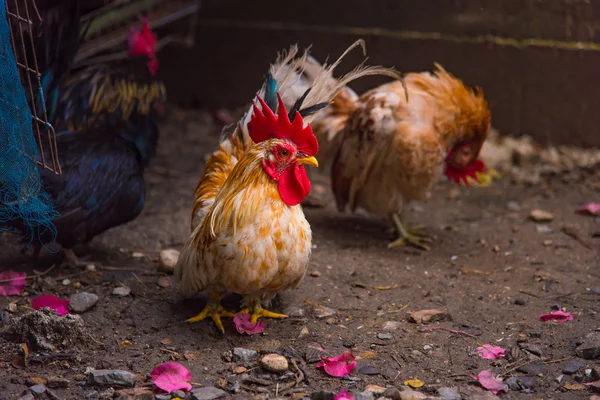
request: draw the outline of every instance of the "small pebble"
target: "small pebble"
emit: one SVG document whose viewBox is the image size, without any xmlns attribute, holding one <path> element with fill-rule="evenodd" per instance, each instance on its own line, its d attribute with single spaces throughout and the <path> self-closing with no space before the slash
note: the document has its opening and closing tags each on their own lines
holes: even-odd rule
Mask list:
<svg viewBox="0 0 600 400">
<path fill-rule="evenodd" d="M 120 370 L 92 370 L 88 376 L 88 383 L 92 385 L 106 386 L 129 387 L 133 387 L 135 384 L 135 374 L 128 371 Z"/>
<path fill-rule="evenodd" d="M 17 304 L 16 302 L 12 302 L 7 305 L 6 310 L 11 313 L 16 313 L 18 308 Z"/>
<path fill-rule="evenodd" d="M 549 212 L 539 209 L 535 209 L 533 210 L 532 210 L 529 216 L 533 221 L 538 222 L 549 222 L 553 220 L 554 218 L 553 214 Z"/>
<path fill-rule="evenodd" d="M 18 398 L 17 400 L 35 400 L 35 396 L 30 392 L 28 392 Z"/>
<path fill-rule="evenodd" d="M 316 270 L 315 271 L 311 271 L 310 274 L 311 277 L 319 277 L 321 276 L 321 272 L 320 272 Z"/>
<path fill-rule="evenodd" d="M 172 249 L 165 249 L 160 252 L 159 256 L 159 260 L 158 271 L 169 274 L 173 273 L 179 257 L 179 251 Z"/>
<path fill-rule="evenodd" d="M 354 373 L 355 372 L 359 374 L 368 375 L 378 375 L 381 373 L 380 372 L 377 368 L 372 365 L 359 363 L 355 369 Z"/>
<path fill-rule="evenodd" d="M 289 366 L 288 362 L 286 358 L 280 355 L 276 354 L 268 354 L 263 356 L 259 363 L 262 368 L 268 371 L 280 374 L 285 372 L 288 370 Z"/>
<path fill-rule="evenodd" d="M 410 322 L 423 323 L 433 322 L 446 320 L 447 319 L 451 319 L 449 315 L 437 309 L 430 309 L 426 310 L 422 310 L 410 313 L 408 319 Z"/>
<path fill-rule="evenodd" d="M 391 340 L 393 339 L 393 335 L 390 333 L 378 333 L 377 336 L 378 339 L 383 340 Z"/>
<path fill-rule="evenodd" d="M 158 400 L 169 400 L 171 399 L 171 395 L 169 394 L 163 395 L 157 394 L 156 396 L 155 394 L 155 399 Z"/>
<path fill-rule="evenodd" d="M 543 243 L 544 246 L 546 247 L 551 246 L 553 242 L 551 241 L 553 240 L 545 240 Z"/>
<path fill-rule="evenodd" d="M 87 264 L 86 267 L 86 271 L 89 272 L 95 272 L 96 270 L 96 266 L 93 264 Z"/>
<path fill-rule="evenodd" d="M 576 349 L 576 354 L 580 357 L 586 359 L 600 359 L 600 332 L 592 332 L 586 336 L 586 338 L 582 344 Z"/>
<path fill-rule="evenodd" d="M 283 310 L 283 314 L 287 315 L 289 317 L 300 318 L 305 317 L 305 311 L 303 308 L 296 306 L 289 306 Z"/>
<path fill-rule="evenodd" d="M 328 307 L 318 305 L 316 306 L 315 306 L 313 311 L 315 315 L 318 319 L 322 319 L 335 315 L 336 311 Z"/>
<path fill-rule="evenodd" d="M 523 299 L 515 299 L 514 303 L 517 305 L 523 306 L 527 304 L 526 303 Z"/>
<path fill-rule="evenodd" d="M 585 364 L 577 360 L 568 360 L 564 365 L 562 369 L 562 372 L 566 374 L 574 374 L 578 372 L 581 368 L 585 366 Z"/>
<path fill-rule="evenodd" d="M 460 400 L 461 398 L 460 394 L 458 389 L 454 387 L 441 387 L 437 389 L 438 396 L 439 395 L 440 396 L 440 400 Z"/>
<path fill-rule="evenodd" d="M 41 384 L 37 384 L 28 388 L 29 391 L 35 395 L 40 395 L 45 392 L 46 392 L 47 389 L 46 386 L 45 386 Z"/>
<path fill-rule="evenodd" d="M 216 399 L 220 397 L 227 396 L 227 393 L 224 391 L 215 387 L 204 387 L 191 390 L 193 400 L 212 400 Z"/>
<path fill-rule="evenodd" d="M 117 287 L 113 289 L 112 294 L 112 295 L 120 297 L 124 297 L 128 296 L 131 292 L 131 289 L 127 287 Z"/>
<path fill-rule="evenodd" d="M 365 391 L 371 392 L 376 395 L 380 395 L 384 393 L 386 390 L 386 388 L 381 386 L 370 384 L 365 387 Z"/>
<path fill-rule="evenodd" d="M 506 208 L 510 211 L 520 211 L 521 208 L 519 203 L 515 201 L 510 201 L 506 203 Z"/>
<path fill-rule="evenodd" d="M 233 355 L 232 359 L 234 362 L 239 361 L 241 361 L 245 363 L 250 363 L 258 358 L 258 352 L 254 350 L 247 349 L 238 347 L 237 347 L 233 349 L 233 351 L 232 355 Z"/>
<path fill-rule="evenodd" d="M 554 229 L 551 227 L 547 225 L 543 225 L 540 224 L 536 225 L 536 231 L 539 233 L 546 234 L 554 232 Z"/>
<path fill-rule="evenodd" d="M 133 252 L 132 255 L 133 258 L 143 258 L 145 256 L 144 253 L 140 252 Z"/>
<path fill-rule="evenodd" d="M 406 390 L 408 391 L 401 391 L 400 394 L 400 399 L 403 400 L 422 400 L 427 399 L 428 396 L 424 393 L 423 393 L 416 391 L 410 390 Z"/>
<path fill-rule="evenodd" d="M 396 330 L 400 328 L 402 324 L 400 322 L 396 321 L 386 321 L 383 326 L 382 328 L 385 332 L 386 331 Z"/>
<path fill-rule="evenodd" d="M 97 303 L 99 298 L 96 294 L 85 292 L 77 293 L 71 295 L 69 299 L 69 307 L 73 312 L 78 313 L 83 313 L 89 310 Z"/>
<path fill-rule="evenodd" d="M 62 285 L 65 286 L 69 285 L 71 282 L 72 281 L 68 279 L 64 279 L 62 282 Z"/>
<path fill-rule="evenodd" d="M 166 289 L 171 287 L 171 283 L 169 278 L 165 276 L 160 276 L 162 277 L 159 277 L 157 282 L 158 286 L 159 286 Z"/>
<path fill-rule="evenodd" d="M 308 334 L 309 336 L 309 329 L 305 326 L 304 325 L 301 329 L 299 334 L 297 338 L 300 339 L 306 337 Z"/>
<path fill-rule="evenodd" d="M 47 387 L 51 388 L 52 389 L 64 388 L 68 387 L 69 383 L 69 380 L 62 377 L 52 376 L 47 379 Z"/>
<path fill-rule="evenodd" d="M 542 364 L 528 364 L 518 368 L 517 371 L 520 372 L 530 375 L 540 375 L 544 373 L 546 369 L 546 366 Z"/>
</svg>

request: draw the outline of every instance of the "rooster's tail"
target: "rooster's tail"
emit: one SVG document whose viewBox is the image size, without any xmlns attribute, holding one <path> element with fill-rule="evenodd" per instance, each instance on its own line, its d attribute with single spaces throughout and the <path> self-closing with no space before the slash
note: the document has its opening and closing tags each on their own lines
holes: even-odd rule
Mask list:
<svg viewBox="0 0 600 400">
<path fill-rule="evenodd" d="M 270 74 L 277 83 L 279 93 L 288 109 L 310 89 L 303 102 L 303 108 L 308 109 L 327 102 L 329 106 L 304 118 L 307 123 L 311 123 L 313 130 L 319 141 L 319 157 L 321 169 L 329 164 L 329 159 L 335 154 L 337 133 L 342 130 L 351 114 L 357 107 L 358 95 L 346 85 L 352 81 L 365 76 L 380 75 L 401 79 L 401 74 L 392 68 L 377 66 L 365 66 L 364 62 L 355 67 L 352 71 L 338 78 L 333 77 L 333 71 L 351 50 L 359 46 L 365 51 L 364 41 L 360 39 L 347 48 L 344 52 L 335 62 L 330 65 L 326 63 L 322 64 L 309 54 L 310 47 L 306 49 L 302 55 L 298 55 L 298 47 L 294 44 L 288 52 L 280 55 L 275 63 L 271 65 Z M 266 83 L 258 94 L 264 97 L 269 88 Z M 245 127 L 251 116 L 251 109 L 244 118 L 243 126 Z"/>
<path fill-rule="evenodd" d="M 180 291 L 182 295 L 189 295 L 203 291 L 206 288 L 207 278 L 204 274 L 205 268 L 200 268 L 199 265 L 201 261 L 198 252 L 202 247 L 197 242 L 198 235 L 195 232 L 199 230 L 200 226 L 198 226 L 184 245 L 181 251 L 173 274 L 180 283 Z"/>
</svg>

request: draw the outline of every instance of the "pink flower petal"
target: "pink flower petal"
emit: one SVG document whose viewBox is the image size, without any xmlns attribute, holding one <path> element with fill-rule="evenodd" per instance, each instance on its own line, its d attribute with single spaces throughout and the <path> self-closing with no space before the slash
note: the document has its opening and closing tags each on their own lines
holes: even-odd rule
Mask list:
<svg viewBox="0 0 600 400">
<path fill-rule="evenodd" d="M 509 392 L 508 386 L 499 379 L 494 376 L 492 372 L 488 370 L 484 370 L 479 373 L 477 377 L 478 382 L 486 389 L 490 391 L 494 394 L 496 394 L 501 391 Z"/>
<path fill-rule="evenodd" d="M 581 206 L 575 210 L 577 212 L 582 214 L 586 214 L 594 216 L 600 216 L 600 203 L 596 203 L 592 202 Z"/>
<path fill-rule="evenodd" d="M 481 357 L 485 359 L 497 359 L 505 356 L 506 349 L 498 346 L 494 346 L 490 344 L 485 344 L 477 348 L 478 354 Z"/>
<path fill-rule="evenodd" d="M 37 297 L 33 299 L 32 304 L 32 308 L 36 310 L 47 307 L 56 311 L 58 315 L 62 315 L 69 314 L 69 310 L 66 308 L 69 304 L 69 300 L 64 300 L 54 296 L 50 295 L 43 295 Z"/>
<path fill-rule="evenodd" d="M 239 333 L 243 334 L 252 335 L 261 333 L 264 331 L 265 327 L 264 323 L 260 321 L 253 323 L 250 320 L 250 315 L 246 313 L 239 313 L 234 316 L 233 321 L 236 329 Z"/>
<path fill-rule="evenodd" d="M 571 313 L 558 310 L 558 311 L 553 312 L 548 314 L 544 314 L 540 315 L 540 317 L 544 322 L 553 320 L 557 322 L 563 322 L 570 321 L 574 319 Z"/>
<path fill-rule="evenodd" d="M 355 400 L 354 396 L 349 392 L 345 390 L 342 390 L 335 396 L 333 400 Z"/>
<path fill-rule="evenodd" d="M 0 273 L 0 281 L 11 280 L 13 281 L 0 283 L 0 296 L 8 296 L 19 295 L 22 291 L 26 285 L 25 276 L 26 278 L 26 272 L 16 272 L 9 270 Z"/>
<path fill-rule="evenodd" d="M 322 361 L 317 364 L 317 368 L 323 368 L 326 373 L 331 376 L 336 377 L 342 377 L 347 375 L 351 373 L 354 369 L 356 365 L 355 356 L 349 351 L 345 351 L 341 356 L 326 358 L 328 357 L 322 357 Z"/>
<path fill-rule="evenodd" d="M 158 365 L 151 373 L 152 380 L 157 387 L 169 393 L 175 391 L 182 389 L 188 391 L 192 389 L 192 385 L 190 383 L 192 379 L 191 373 L 182 365 L 176 362 L 169 362 Z"/>
</svg>

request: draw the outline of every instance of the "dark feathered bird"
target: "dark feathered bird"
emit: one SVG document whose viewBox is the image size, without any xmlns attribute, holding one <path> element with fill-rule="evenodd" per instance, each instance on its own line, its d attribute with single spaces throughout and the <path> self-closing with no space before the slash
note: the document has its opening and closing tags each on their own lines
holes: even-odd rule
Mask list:
<svg viewBox="0 0 600 400">
<path fill-rule="evenodd" d="M 60 244 L 68 262 L 75 265 L 79 265 L 73 249 L 76 245 L 89 242 L 96 236 L 113 227 L 124 224 L 136 218 L 143 209 L 146 196 L 146 187 L 143 175 L 149 152 L 153 153 L 157 143 L 158 133 L 155 122 L 147 118 L 147 129 L 139 130 L 141 123 L 127 125 L 122 124 L 108 138 L 106 132 L 73 132 L 69 134 L 57 136 L 57 146 L 61 159 L 62 175 L 57 175 L 50 171 L 40 168 L 41 181 L 60 215 L 53 220 L 57 233 L 56 242 Z M 41 243 L 48 243 L 52 238 L 51 232 L 41 232 L 39 238 L 41 242 L 35 242 L 34 253 L 36 258 L 41 249 Z"/>
<path fill-rule="evenodd" d="M 158 137 L 154 109 L 164 101 L 165 93 L 163 85 L 152 77 L 158 65 L 154 55 L 155 37 L 144 20 L 141 32 L 133 29 L 127 38 L 131 58 L 116 64 L 93 65 L 78 71 L 71 71 L 72 60 L 79 43 L 80 28 L 78 23 L 64 21 L 70 28 L 59 29 L 49 18 L 49 25 L 37 36 L 46 46 L 36 45 L 36 55 L 40 53 L 43 95 L 35 99 L 38 106 L 44 103 L 47 107 L 50 120 L 57 129 L 56 139 L 62 174 L 58 175 L 39 167 L 41 182 L 59 214 L 53 221 L 56 232 L 40 232 L 34 243 L 34 254 L 38 255 L 43 245 L 55 239 L 60 244 L 68 262 L 75 265 L 79 264 L 73 250 L 76 245 L 87 243 L 107 230 L 135 219 L 143 209 L 146 195 L 146 188 L 143 174 L 144 168 L 155 153 Z M 78 11 L 71 2 L 65 2 L 48 11 L 69 19 L 75 18 Z M 48 47 L 60 46 L 60 54 L 46 52 Z M 17 221 L 10 227 L 22 230 L 23 224 Z M 63 47 L 55 42 L 61 37 Z M 45 141 L 41 145 L 49 147 Z"/>
<path fill-rule="evenodd" d="M 91 128 L 111 127 L 120 122 L 129 122 L 138 117 L 143 120 L 147 115 L 155 115 L 161 108 L 166 99 L 166 90 L 163 83 L 155 77 L 159 64 L 155 54 L 156 37 L 151 31 L 147 20 L 143 19 L 141 31 L 132 27 L 127 39 L 127 59 L 90 65 L 73 71 L 62 85 L 60 97 L 55 110 L 51 114 L 51 121 L 57 130 L 79 131 Z"/>
</svg>

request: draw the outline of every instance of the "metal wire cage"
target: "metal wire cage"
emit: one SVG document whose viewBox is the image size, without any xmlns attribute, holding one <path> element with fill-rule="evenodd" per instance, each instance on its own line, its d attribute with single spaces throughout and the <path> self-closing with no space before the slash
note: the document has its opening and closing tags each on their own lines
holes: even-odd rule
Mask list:
<svg viewBox="0 0 600 400">
<path fill-rule="evenodd" d="M 169 33 L 161 37 L 156 46 L 156 51 L 170 43 L 177 43 L 188 46 L 194 46 L 194 35 L 198 11 L 200 7 L 200 0 L 97 0 L 97 6 L 81 17 L 82 26 L 86 26 L 91 19 L 91 25 L 87 29 L 81 45 L 75 59 L 75 67 L 101 62 L 112 61 L 127 58 L 127 54 L 123 47 L 123 40 L 129 32 L 131 26 L 139 25 L 139 17 L 143 15 L 148 18 L 151 29 L 157 29 L 169 25 Z M 187 19 L 187 23 L 174 25 L 171 23 Z"/>
<path fill-rule="evenodd" d="M 6 0 L 7 21 L 9 25 L 12 45 L 21 80 L 24 90 L 29 92 L 28 101 L 32 116 L 32 127 L 37 144 L 39 157 L 36 161 L 40 165 L 56 174 L 62 174 L 59 159 L 54 128 L 49 122 L 45 107 L 43 107 L 42 115 L 38 114 L 37 107 L 33 102 L 36 97 L 34 93 L 41 93 L 41 75 L 39 71 L 35 52 L 27 52 L 25 47 L 34 48 L 33 27 L 43 22 L 34 0 Z M 43 146 L 44 141 L 48 142 L 48 146 Z"/>
</svg>

